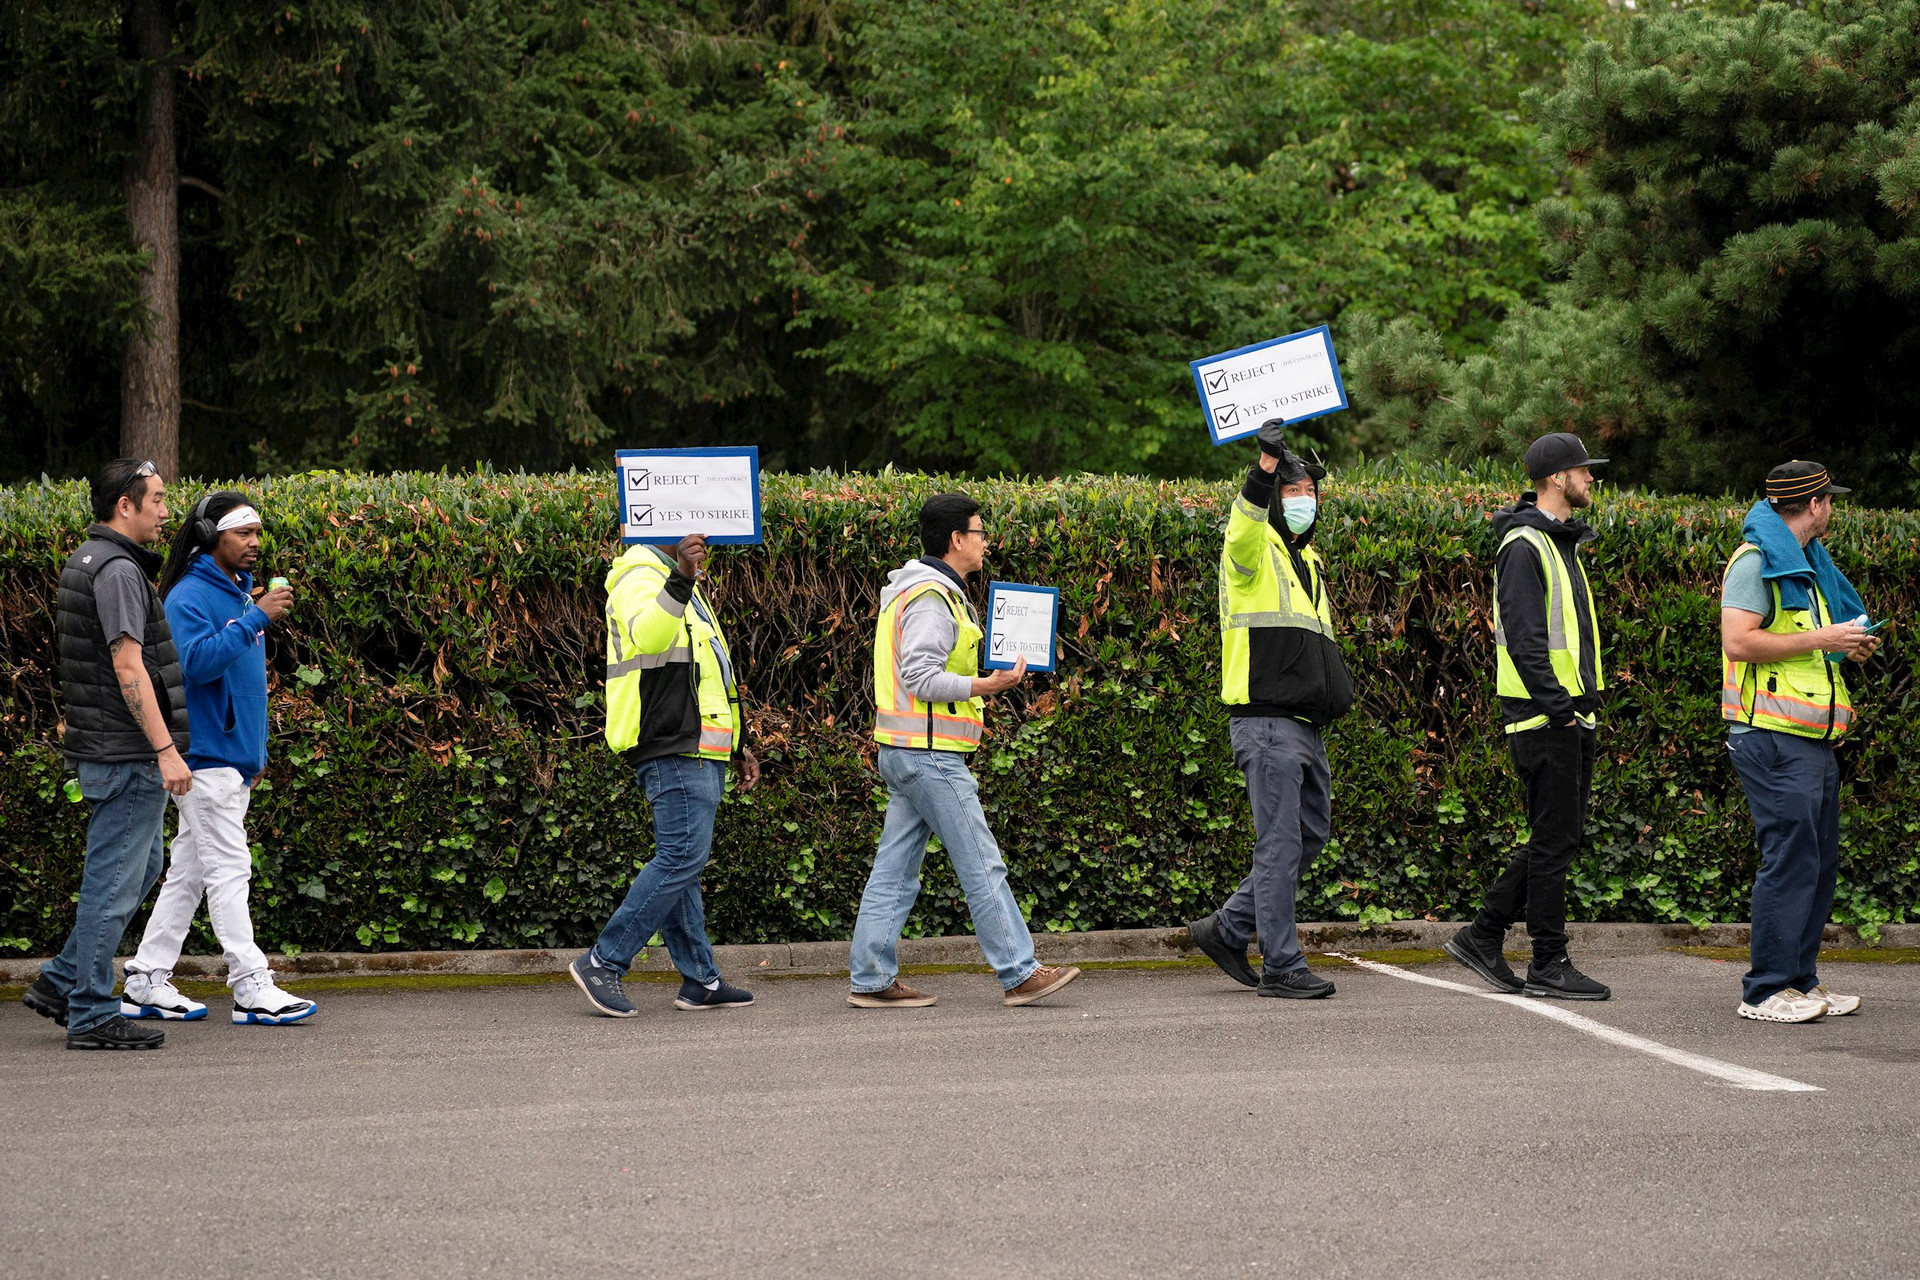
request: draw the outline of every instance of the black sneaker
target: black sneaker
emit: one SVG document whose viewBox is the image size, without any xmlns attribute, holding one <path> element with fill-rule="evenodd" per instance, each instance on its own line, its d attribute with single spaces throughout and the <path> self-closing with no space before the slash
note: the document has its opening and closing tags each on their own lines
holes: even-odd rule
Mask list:
<svg viewBox="0 0 1920 1280">
<path fill-rule="evenodd" d="M 625 1018 L 636 1016 L 637 1011 L 622 989 L 622 973 L 614 968 L 594 964 L 591 951 L 570 963 L 568 971 L 573 980 L 597 1011 L 610 1017 Z"/>
<path fill-rule="evenodd" d="M 1530 964 L 1523 990 L 1528 997 L 1547 997 L 1574 1000 L 1607 1000 L 1611 989 L 1581 974 L 1565 956 L 1543 963 L 1537 962 Z"/>
<path fill-rule="evenodd" d="M 748 1006 L 754 1003 L 754 998 L 750 992 L 731 985 L 722 980 L 717 989 L 709 990 L 701 984 L 688 979 L 684 979 L 674 1003 L 677 1009 L 692 1010 Z"/>
<path fill-rule="evenodd" d="M 1471 925 L 1461 929 L 1442 946 L 1445 953 L 1498 989 L 1508 993 L 1522 993 L 1524 984 L 1504 958 L 1498 945 L 1489 948 L 1473 937 Z"/>
<path fill-rule="evenodd" d="M 45 975 L 40 975 L 23 993 L 21 1001 L 25 1006 L 44 1017 L 52 1019 L 58 1026 L 66 1027 L 68 1017 L 68 1000 Z"/>
<path fill-rule="evenodd" d="M 1260 978 L 1249 962 L 1244 948 L 1235 950 L 1220 938 L 1215 916 L 1208 917 L 1188 923 L 1187 927 L 1194 944 L 1231 979 L 1247 987 L 1258 987 Z"/>
<path fill-rule="evenodd" d="M 1257 994 L 1261 996 L 1294 999 L 1312 999 L 1323 998 L 1334 994 L 1336 988 L 1332 981 L 1319 977 L 1305 967 L 1289 971 L 1276 978 L 1263 975 L 1257 987 Z"/>
<path fill-rule="evenodd" d="M 117 1014 L 90 1030 L 77 1033 L 69 1031 L 65 1046 L 70 1050 L 133 1050 L 156 1049 L 163 1046 L 166 1034 L 158 1028 L 150 1028 Z"/>
</svg>

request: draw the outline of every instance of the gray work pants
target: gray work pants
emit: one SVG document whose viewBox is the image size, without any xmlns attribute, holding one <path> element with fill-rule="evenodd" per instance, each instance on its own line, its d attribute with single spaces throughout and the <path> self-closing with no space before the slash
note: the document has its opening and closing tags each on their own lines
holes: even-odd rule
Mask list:
<svg viewBox="0 0 1920 1280">
<path fill-rule="evenodd" d="M 1255 833 L 1251 872 L 1216 914 L 1219 935 L 1230 947 L 1241 948 L 1260 940 L 1265 978 L 1271 979 L 1306 967 L 1296 931 L 1296 892 L 1301 877 L 1327 843 L 1330 827 L 1331 777 L 1326 753 L 1318 730 L 1296 720 L 1279 717 L 1245 717 L 1230 721 L 1230 738 L 1236 763 L 1245 775 Z"/>
</svg>

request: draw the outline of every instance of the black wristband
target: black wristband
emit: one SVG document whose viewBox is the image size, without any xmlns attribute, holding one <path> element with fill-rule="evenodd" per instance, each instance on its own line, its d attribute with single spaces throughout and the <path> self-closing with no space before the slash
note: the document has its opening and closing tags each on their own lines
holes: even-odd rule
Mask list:
<svg viewBox="0 0 1920 1280">
<path fill-rule="evenodd" d="M 1242 490 L 1242 498 L 1255 507 L 1268 508 L 1271 504 L 1276 482 L 1275 474 L 1263 470 L 1257 463 L 1251 469 Z"/>
<path fill-rule="evenodd" d="M 695 585 L 693 580 L 683 575 L 676 569 L 667 579 L 664 588 L 667 594 L 681 604 L 691 601 Z"/>
</svg>

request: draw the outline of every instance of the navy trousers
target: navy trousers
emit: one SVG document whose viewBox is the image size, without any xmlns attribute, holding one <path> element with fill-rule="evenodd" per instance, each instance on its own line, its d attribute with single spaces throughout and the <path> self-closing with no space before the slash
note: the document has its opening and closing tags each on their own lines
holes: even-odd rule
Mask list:
<svg viewBox="0 0 1920 1280">
<path fill-rule="evenodd" d="M 1839 770 L 1831 743 L 1763 729 L 1729 737 L 1729 750 L 1745 791 L 1756 832 L 1759 855 L 1752 898 L 1751 966 L 1743 981 L 1743 1001 L 1756 1005 L 1782 989 L 1793 988 L 1804 992 L 1819 984 L 1816 960 L 1835 894 L 1839 846 Z"/>
</svg>

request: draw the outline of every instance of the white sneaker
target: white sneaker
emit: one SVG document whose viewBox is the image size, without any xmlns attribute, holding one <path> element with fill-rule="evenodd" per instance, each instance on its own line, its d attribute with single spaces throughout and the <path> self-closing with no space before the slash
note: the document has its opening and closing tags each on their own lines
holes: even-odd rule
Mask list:
<svg viewBox="0 0 1920 1280">
<path fill-rule="evenodd" d="M 1842 995 L 1830 992 L 1824 986 L 1816 985 L 1807 993 L 1807 997 L 1820 999 L 1827 1005 L 1827 1016 L 1843 1016 L 1853 1014 L 1862 1004 L 1862 997 L 1855 995 Z"/>
<path fill-rule="evenodd" d="M 276 985 L 270 972 L 244 977 L 233 989 L 234 1004 L 232 1018 L 234 1024 L 284 1025 L 300 1021 L 312 1016 L 317 1010 L 316 1003 L 289 994 Z"/>
<path fill-rule="evenodd" d="M 158 970 L 150 973 L 126 972 L 120 1008 L 121 1016 L 131 1019 L 198 1020 L 207 1017 L 207 1005 L 184 996 L 171 982 L 171 970 Z"/>
<path fill-rule="evenodd" d="M 1738 1007 L 1739 1017 L 1762 1021 L 1780 1023 L 1803 1023 L 1819 1019 L 1827 1014 L 1829 1007 L 1826 1001 L 1816 996 L 1805 995 L 1796 989 L 1788 988 L 1775 993 L 1757 1006 L 1743 1002 Z"/>
</svg>

